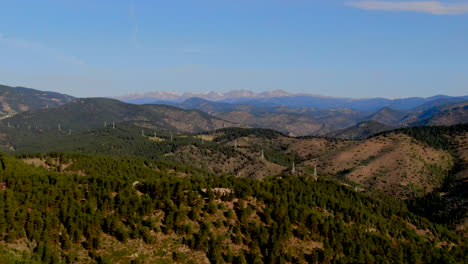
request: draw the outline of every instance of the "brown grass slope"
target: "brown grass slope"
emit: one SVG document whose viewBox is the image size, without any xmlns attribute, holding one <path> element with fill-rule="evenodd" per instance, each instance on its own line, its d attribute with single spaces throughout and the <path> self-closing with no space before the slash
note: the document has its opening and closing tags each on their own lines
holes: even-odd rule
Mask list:
<svg viewBox="0 0 468 264">
<path fill-rule="evenodd" d="M 397 125 L 399 122 L 406 114 L 405 112 L 392 109 L 388 107 L 385 107 L 368 117 L 369 120 L 373 120 L 390 126 Z"/>
<path fill-rule="evenodd" d="M 348 109 L 333 109 L 327 110 L 305 109 L 292 109 L 284 107 L 279 107 L 273 112 L 254 112 L 248 109 L 235 111 L 212 113 L 215 116 L 234 123 L 243 124 L 250 127 L 273 129 L 292 136 L 324 135 L 327 133 L 348 127 L 354 125 L 364 117 L 361 112 Z"/>
<path fill-rule="evenodd" d="M 241 148 L 234 149 L 233 153 L 227 153 L 214 149 L 203 149 L 192 145 L 181 148 L 172 154 L 176 161 L 187 164 L 213 172 L 218 174 L 231 175 L 239 177 L 245 177 L 259 179 L 273 175 L 277 175 L 283 172 L 286 168 L 286 167 L 273 163 L 261 158 L 261 154 L 252 152 L 247 149 Z"/>
<path fill-rule="evenodd" d="M 444 178 L 453 165 L 453 159 L 449 153 L 429 147 L 404 134 L 395 133 L 388 135 L 382 135 L 362 141 L 356 141 L 343 148 L 304 162 L 306 166 L 317 165 L 321 173 L 338 175 L 368 188 L 375 189 L 400 198 L 406 198 L 427 193 L 442 185 Z"/>
<path fill-rule="evenodd" d="M 222 113 L 216 113 L 215 116 L 228 121 L 253 127 L 273 129 L 287 134 L 300 136 L 313 134 L 322 128 L 321 122 L 311 117 L 302 116 L 293 114 L 281 113 L 271 113 L 253 114 L 249 112 L 241 111 L 232 111 L 234 112 Z"/>
<path fill-rule="evenodd" d="M 279 152 L 285 157 L 295 157 L 296 163 L 296 173 L 301 174 L 310 173 L 316 164 L 319 175 L 336 177 L 354 182 L 365 188 L 380 191 L 399 198 L 405 199 L 426 194 L 441 186 L 454 164 L 454 159 L 450 153 L 430 147 L 405 134 L 397 132 L 376 136 L 365 140 L 357 141 L 310 137 L 306 138 L 297 138 L 280 136 L 272 139 L 252 136 L 236 138 L 239 156 L 235 158 L 228 158 L 218 153 L 212 153 L 210 158 L 199 154 L 191 154 L 189 160 L 206 160 L 213 160 L 205 164 L 223 172 L 239 172 L 250 167 L 246 164 L 251 164 L 251 168 L 260 174 L 290 172 L 290 166 L 275 169 L 271 169 L 274 164 L 269 164 L 259 159 L 259 152 L 250 153 L 249 149 L 258 149 L 258 147 L 270 147 Z M 234 140 L 224 143 L 233 146 Z M 241 172 L 238 176 L 246 176 Z M 466 147 L 465 143 L 460 144 Z M 249 162 L 249 157 L 253 158 Z"/>
</svg>

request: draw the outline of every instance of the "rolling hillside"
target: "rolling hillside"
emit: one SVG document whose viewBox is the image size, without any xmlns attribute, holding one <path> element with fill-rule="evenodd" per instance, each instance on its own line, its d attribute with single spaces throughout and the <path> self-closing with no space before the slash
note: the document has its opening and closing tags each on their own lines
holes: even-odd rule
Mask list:
<svg viewBox="0 0 468 264">
<path fill-rule="evenodd" d="M 436 125 L 453 125 L 467 123 L 468 121 L 468 100 L 463 102 L 453 103 L 438 105 L 426 108 L 424 107 L 416 108 L 400 121 L 401 124 L 407 126 L 413 126 Z"/>
<path fill-rule="evenodd" d="M 441 187 L 444 181 L 453 165 L 452 155 L 443 151 L 434 149 L 423 144 L 404 134 L 397 134 L 384 135 L 353 143 L 337 152 L 322 156 L 305 162 L 305 164 L 317 164 L 318 168 L 324 173 L 334 174 L 359 184 L 364 187 L 379 190 L 396 197 L 405 198 L 410 198 L 414 196 L 420 196 L 432 191 L 436 188 Z"/>
<path fill-rule="evenodd" d="M 467 163 L 463 148 L 466 143 L 462 140 L 458 149 L 439 147 L 455 144 L 454 138 L 461 138 L 460 134 L 446 134 L 435 136 L 411 132 L 419 128 L 409 128 L 367 137 L 391 128 L 373 121 L 369 121 L 336 133 L 328 133 L 335 127 L 355 121 L 345 116 L 359 115 L 358 112 L 342 109 L 337 111 L 276 107 L 273 113 L 249 113 L 253 108 L 235 112 L 215 112 L 219 117 L 231 115 L 235 122 L 226 121 L 197 110 L 188 110 L 166 105 L 133 105 L 110 99 L 100 98 L 86 98 L 52 108 L 44 108 L 29 110 L 2 120 L 0 130 L 0 149 L 11 153 L 46 152 L 74 152 L 123 156 L 137 156 L 150 159 L 163 160 L 188 165 L 211 173 L 258 179 L 291 172 L 297 175 L 312 175 L 316 165 L 318 176 L 340 180 L 364 190 L 377 190 L 401 199 L 410 199 L 428 194 L 435 190 L 442 190 L 455 167 Z M 406 121 L 415 120 L 429 124 L 443 124 L 463 121 L 467 113 L 466 102 L 457 104 L 438 106 L 407 117 Z M 307 135 L 309 130 L 321 131 L 329 136 L 346 138 L 350 140 L 310 137 L 291 137 L 293 128 L 300 135 Z M 262 127 L 272 127 L 285 134 L 265 129 L 225 128 L 235 126 L 237 122 Z M 460 211 L 466 199 L 453 192 L 447 191 L 454 202 L 461 205 L 453 207 Z M 389 120 L 388 115 L 396 112 L 387 108 L 379 111 L 379 116 Z M 209 108 L 211 104 L 200 100 L 191 100 L 193 105 L 205 104 Z M 224 109 L 227 105 L 219 104 L 216 109 Z M 458 180 L 457 186 L 463 186 L 464 180 Z M 466 131 L 463 127 L 458 130 Z"/>
<path fill-rule="evenodd" d="M 333 263 L 337 261 L 347 263 L 365 262 L 432 263 L 460 263 L 467 257 L 466 239 L 441 225 L 435 224 L 410 212 L 403 203 L 396 200 L 361 193 L 335 182 L 307 177 L 268 177 L 262 181 L 235 177 L 216 176 L 181 165 L 141 159 L 54 153 L 50 155 L 23 155 L 21 160 L 0 154 L 0 211 L 4 212 L 0 217 L 0 259 L 6 263 L 228 263 Z M 192 177 L 179 177 L 181 173 Z"/>
<path fill-rule="evenodd" d="M 20 161 L 47 169 L 25 167 L 11 157 L 2 156 L 1 180 L 6 184 L 5 194 L 18 205 L 15 211 L 0 201 L 18 220 L 4 226 L 4 243 L 0 245 L 0 255 L 3 259 L 53 263 L 62 260 L 76 263 L 146 261 L 189 263 L 194 257 L 198 263 L 221 262 L 267 262 L 286 261 L 304 263 L 317 260 L 326 263 L 336 259 L 351 262 L 368 259 L 381 249 L 374 246 L 388 245 L 384 255 L 404 263 L 408 259 L 451 263 L 461 259 L 466 250 L 460 236 L 416 215 L 412 211 L 439 223 L 465 230 L 466 200 L 463 172 L 466 168 L 466 126 L 407 128 L 383 133 L 360 141 L 312 137 L 289 137 L 276 131 L 267 129 L 224 128 L 209 132 L 187 134 L 142 127 L 140 121 L 128 121 L 89 130 L 78 129 L 70 135 L 66 129 L 36 130 L 25 126 L 13 127 L 11 118 L 11 127 L 2 127 L 1 143 L 9 152 L 19 154 Z M 116 104 L 111 100 L 99 105 L 77 102 L 86 106 L 77 116 L 81 118 L 105 109 L 113 114 L 104 117 L 139 116 L 133 105 Z M 53 224 L 29 227 L 23 232 L 15 223 L 19 221 L 33 222 L 46 217 Z M 69 154 L 26 154 L 30 152 L 44 153 L 52 151 L 114 155 L 110 157 Z M 442 201 L 429 198 L 443 189 L 447 183 L 451 184 Z M 37 214 L 23 220 L 22 216 L 30 207 Z M 451 179 L 456 164 L 462 165 L 456 180 Z M 55 203 L 76 200 L 81 202 L 59 207 Z M 102 119 L 88 117 L 91 123 L 101 127 Z M 27 203 L 18 193 L 31 193 Z M 63 218 L 68 212 L 74 212 L 75 218 Z M 454 221 L 447 223 L 440 220 L 441 215 Z M 354 248 L 358 240 L 364 249 Z M 394 198 L 408 200 L 409 211 L 403 201 Z M 35 186 L 36 192 L 30 192 L 29 186 Z M 32 230 L 50 230 L 41 234 Z M 73 200 L 68 199 L 66 193 L 73 194 Z M 339 244 L 335 238 L 340 234 Z M 361 234 L 358 239 L 353 234 Z"/>
<path fill-rule="evenodd" d="M 78 99 L 58 93 L 40 91 L 28 88 L 0 86 L 0 102 L 3 106 L 0 110 L 0 118 L 14 118 L 9 120 L 11 126 L 24 126 L 50 130 L 60 124 L 64 129 L 90 129 L 103 126 L 105 122 L 130 122 L 137 125 L 154 129 L 162 129 L 183 132 L 197 132 L 213 130 L 225 127 L 238 126 L 275 129 L 291 136 L 304 136 L 313 135 L 318 136 L 329 135 L 369 120 L 374 120 L 394 127 L 426 125 L 448 125 L 467 122 L 466 97 L 435 96 L 428 98 L 411 98 L 391 100 L 382 98 L 366 99 L 354 99 L 305 96 L 296 96 L 279 91 L 257 94 L 246 91 L 228 93 L 224 95 L 213 93 L 206 97 L 216 101 L 192 97 L 198 95 L 204 98 L 203 94 L 187 94 L 176 100 L 176 95 L 172 93 L 162 93 L 160 98 L 166 98 L 166 101 L 160 101 L 165 105 L 134 105 L 103 98 L 86 98 Z M 196 111 L 183 111 L 173 106 L 191 110 L 201 110 L 209 115 Z M 16 114 L 28 112 L 16 118 Z"/>
<path fill-rule="evenodd" d="M 39 109 L 28 111 L 2 121 L 3 125 L 15 127 L 29 127 L 40 130 L 49 130 L 58 129 L 59 123 L 61 129 L 66 130 L 70 129 L 80 131 L 87 131 L 88 129 L 101 128 L 106 124 L 110 126 L 114 123 L 122 123 L 124 122 L 151 129 L 190 133 L 195 132 L 208 131 L 230 126 L 235 126 L 235 124 L 224 121 L 200 111 L 191 110 L 184 110 L 176 107 L 164 105 L 136 105 L 124 103 L 117 100 L 102 98 L 86 98 L 82 99 L 77 99 L 70 103 L 53 109 Z"/>
<path fill-rule="evenodd" d="M 294 162 L 297 175 L 310 175 L 316 164 L 319 175 L 350 181 L 358 184 L 365 189 L 379 190 L 395 197 L 404 198 L 418 197 L 442 186 L 454 163 L 454 156 L 446 150 L 428 145 L 424 142 L 427 138 L 415 138 L 402 131 L 397 131 L 392 134 L 384 134 L 359 141 L 312 137 L 294 138 L 271 130 L 234 128 L 224 129 L 202 134 L 171 134 L 170 130 L 163 130 L 141 127 L 141 123 L 124 122 L 116 124 L 115 129 L 111 126 L 86 130 L 68 131 L 64 125 L 62 131 L 55 128 L 46 130 L 24 127 L 1 127 L 0 148 L 12 153 L 43 152 L 55 151 L 106 154 L 121 156 L 131 155 L 154 159 L 165 159 L 189 165 L 215 173 L 260 179 L 271 175 L 278 175 L 284 172 L 290 173 Z"/>
<path fill-rule="evenodd" d="M 70 96 L 54 92 L 41 91 L 22 87 L 13 87 L 2 85 L 0 85 L 0 118 L 6 118 L 25 111 L 42 108 L 52 108 L 71 102 L 74 98 Z"/>
<path fill-rule="evenodd" d="M 286 107 L 288 106 L 260 102 L 253 104 L 247 102 L 242 104 L 235 104 L 223 102 L 215 102 L 197 98 L 190 98 L 182 102 L 174 104 L 185 109 L 198 109 L 225 120 L 235 123 L 242 124 L 249 127 L 264 128 L 273 129 L 293 136 L 322 135 L 332 131 L 344 128 L 353 125 L 360 120 L 364 118 L 368 114 L 363 112 L 347 109 L 326 109 Z"/>
<path fill-rule="evenodd" d="M 405 199 L 421 196 L 443 186 L 444 182 L 454 165 L 456 157 L 446 149 L 440 149 L 437 145 L 433 146 L 429 145 L 425 142 L 429 137 L 416 138 L 403 131 L 388 132 L 363 140 L 356 141 L 327 138 L 308 137 L 300 138 L 287 137 L 280 134 L 273 137 L 264 137 L 261 133 L 251 134 L 239 132 L 243 129 L 230 129 L 213 133 L 213 140 L 232 146 L 236 143 L 240 150 L 249 149 L 258 155 L 262 149 L 275 154 L 271 156 L 266 155 L 265 160 L 286 166 L 286 171 L 291 172 L 292 165 L 294 161 L 297 175 L 310 175 L 316 165 L 319 176 L 330 176 L 359 184 L 362 188 L 382 191 L 392 196 Z M 268 136 L 268 131 L 262 133 Z M 467 128 L 460 128 L 462 132 Z M 409 127 L 407 131 L 413 131 Z"/>
<path fill-rule="evenodd" d="M 397 126 L 404 117 L 408 115 L 408 113 L 403 111 L 396 110 L 388 107 L 385 107 L 366 118 L 367 119 L 379 122 L 380 123 L 386 124 L 388 126 Z"/>
<path fill-rule="evenodd" d="M 432 115 L 426 117 L 426 116 L 415 124 L 419 125 L 434 125 L 438 126 L 445 125 L 445 126 L 450 125 L 468 123 L 468 101 L 463 103 L 453 104 L 445 106 L 440 108 Z"/>
</svg>

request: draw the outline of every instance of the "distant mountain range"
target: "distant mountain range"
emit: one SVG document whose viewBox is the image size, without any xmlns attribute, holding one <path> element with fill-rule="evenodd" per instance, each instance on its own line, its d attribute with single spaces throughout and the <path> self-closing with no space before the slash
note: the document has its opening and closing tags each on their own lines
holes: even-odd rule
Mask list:
<svg viewBox="0 0 468 264">
<path fill-rule="evenodd" d="M 360 134 L 356 132 L 363 129 L 356 130 L 352 133 L 346 133 L 339 136 L 354 135 L 349 139 L 355 139 L 371 135 L 370 131 L 380 132 L 394 128 L 410 126 L 433 125 L 450 125 L 468 122 L 468 100 L 464 97 L 456 97 L 450 98 L 442 96 L 433 97 L 434 100 L 421 104 L 408 110 L 396 109 L 386 106 L 374 111 L 367 111 L 341 107 L 333 108 L 300 107 L 266 103 L 262 101 L 243 103 L 234 103 L 211 101 L 201 98 L 190 98 L 181 102 L 163 102 L 168 104 L 186 109 L 197 109 L 227 121 L 252 127 L 273 129 L 292 136 L 304 136 L 311 135 L 328 136 L 333 135 L 343 130 L 370 120 L 377 121 Z M 377 124 L 383 124 L 379 128 Z"/>
<path fill-rule="evenodd" d="M 125 123 L 145 128 L 182 133 L 195 133 L 229 127 L 245 127 L 273 129 L 290 136 L 327 136 L 351 139 L 362 139 L 379 132 L 407 126 L 440 125 L 450 125 L 468 122 L 468 96 L 452 97 L 441 95 L 425 98 L 388 99 L 382 98 L 358 99 L 324 97 L 304 94 L 300 95 L 279 91 L 256 93 L 249 91 L 236 91 L 225 93 L 189 94 L 165 93 L 158 92 L 151 94 L 152 98 L 142 98 L 137 95 L 129 96 L 127 102 L 104 98 L 86 98 L 78 99 L 71 96 L 50 92 L 45 92 L 27 88 L 0 86 L 0 118 L 5 119 L 3 125 L 37 127 L 43 129 L 56 129 L 60 123 L 62 129 L 85 130 L 101 127 L 106 123 Z M 127 103 L 145 100 L 152 103 L 142 105 Z M 196 95 L 202 97 L 188 97 Z"/>
<path fill-rule="evenodd" d="M 156 101 L 165 101 L 180 102 L 193 97 L 197 97 L 213 101 L 233 101 L 231 100 L 239 101 L 252 99 L 257 98 L 263 98 L 284 97 L 293 95 L 281 90 L 270 91 L 258 93 L 246 90 L 239 90 L 223 93 L 216 92 L 200 93 L 187 93 L 165 92 L 159 91 L 142 94 L 131 94 L 118 97 L 114 98 L 131 103 L 140 104 L 148 103 L 152 103 Z"/>
<path fill-rule="evenodd" d="M 186 93 L 182 94 L 171 92 L 157 92 L 142 94 L 132 94 L 115 98 L 125 102 L 137 104 L 162 103 L 167 104 L 178 104 L 194 97 L 210 101 L 249 105 L 254 106 L 266 105 L 275 106 L 285 106 L 291 108 L 307 108 L 328 109 L 349 108 L 355 110 L 372 112 L 387 107 L 398 110 L 408 110 L 423 106 L 430 107 L 444 104 L 462 102 L 468 100 L 468 96 L 453 97 L 444 95 L 438 95 L 426 98 L 416 97 L 398 99 L 376 98 L 362 98 L 364 99 L 331 97 L 309 94 L 294 94 L 279 90 L 256 93 L 248 90 L 240 90 L 223 93 L 214 92 L 204 93 Z"/>
</svg>

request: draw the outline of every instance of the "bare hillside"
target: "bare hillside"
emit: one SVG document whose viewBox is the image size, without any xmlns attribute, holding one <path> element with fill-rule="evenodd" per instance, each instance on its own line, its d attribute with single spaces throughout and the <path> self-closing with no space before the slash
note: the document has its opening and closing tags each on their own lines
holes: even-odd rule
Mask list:
<svg viewBox="0 0 468 264">
<path fill-rule="evenodd" d="M 332 152 L 304 162 L 304 165 L 311 165 L 316 164 L 322 173 L 334 174 L 342 176 L 363 186 L 379 190 L 398 197 L 407 198 L 414 195 L 426 193 L 442 185 L 444 178 L 453 165 L 453 160 L 449 153 L 426 146 L 410 137 L 403 134 L 392 134 L 386 136 L 384 135 L 375 137 L 367 140 L 355 142 L 348 147 L 336 152 Z"/>
</svg>

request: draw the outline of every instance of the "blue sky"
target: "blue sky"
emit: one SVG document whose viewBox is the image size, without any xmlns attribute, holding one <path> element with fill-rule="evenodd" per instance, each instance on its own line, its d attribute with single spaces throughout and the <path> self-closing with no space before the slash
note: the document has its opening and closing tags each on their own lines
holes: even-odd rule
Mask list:
<svg viewBox="0 0 468 264">
<path fill-rule="evenodd" d="M 468 95 L 468 1 L 397 1 L 283 0 L 124 0 L 0 0 L 0 83 L 61 92 L 77 96 L 110 96 L 157 91 L 191 92 L 224 91 L 244 89 L 259 91 L 280 89 L 293 92 L 352 97 L 390 97 L 429 96 L 437 94 Z"/>
</svg>

